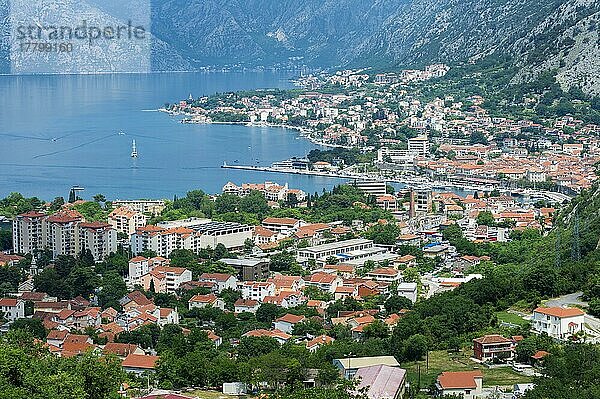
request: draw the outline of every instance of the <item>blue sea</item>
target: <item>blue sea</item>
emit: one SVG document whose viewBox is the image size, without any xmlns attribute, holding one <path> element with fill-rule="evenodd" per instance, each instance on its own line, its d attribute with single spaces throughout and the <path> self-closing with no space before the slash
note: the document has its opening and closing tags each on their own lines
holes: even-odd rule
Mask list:
<svg viewBox="0 0 600 399">
<path fill-rule="evenodd" d="M 236 183 L 274 181 L 310 192 L 328 189 L 342 181 L 321 177 L 222 169 L 223 162 L 266 166 L 275 161 L 295 156 L 303 156 L 316 147 L 293 130 L 235 125 L 202 125 L 180 124 L 178 118 L 156 111 L 167 102 L 175 102 L 192 95 L 196 97 L 220 92 L 262 88 L 291 88 L 290 73 L 260 72 L 200 72 L 194 73 L 119 74 L 113 75 L 62 75 L 0 76 L 0 198 L 13 191 L 50 200 L 57 196 L 66 196 L 73 185 L 83 186 L 82 198 L 90 198 L 99 192 L 111 199 L 170 198 L 193 189 L 201 189 L 209 193 L 218 193 L 228 180 Z M 136 141 L 139 156 L 136 160 L 130 157 L 132 140 Z"/>
</svg>

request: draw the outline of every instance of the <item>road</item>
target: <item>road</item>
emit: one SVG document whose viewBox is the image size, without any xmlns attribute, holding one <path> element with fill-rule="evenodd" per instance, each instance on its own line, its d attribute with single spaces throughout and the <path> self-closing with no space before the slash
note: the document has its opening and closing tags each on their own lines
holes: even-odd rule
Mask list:
<svg viewBox="0 0 600 399">
<path fill-rule="evenodd" d="M 583 294 L 582 292 L 577 292 L 570 294 L 564 295 L 560 297 L 551 299 L 546 301 L 543 305 L 550 307 L 580 306 L 585 307 L 588 306 L 587 302 L 582 301 L 580 298 Z"/>
</svg>

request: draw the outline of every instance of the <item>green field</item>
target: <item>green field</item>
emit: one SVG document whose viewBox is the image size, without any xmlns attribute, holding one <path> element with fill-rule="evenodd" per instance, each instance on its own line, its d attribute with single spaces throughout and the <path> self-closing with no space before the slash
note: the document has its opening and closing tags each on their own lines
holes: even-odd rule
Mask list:
<svg viewBox="0 0 600 399">
<path fill-rule="evenodd" d="M 504 322 L 522 326 L 528 323 L 529 322 L 516 314 L 505 311 L 500 311 L 502 312 L 496 312 L 495 314 L 500 322 Z"/>
<path fill-rule="evenodd" d="M 466 371 L 479 369 L 484 373 L 483 386 L 510 386 L 516 383 L 527 383 L 532 381 L 532 379 L 515 372 L 511 368 L 507 367 L 491 369 L 470 360 L 472 354 L 472 350 L 464 350 L 460 352 L 450 354 L 446 351 L 433 351 L 429 352 L 429 356 L 428 369 L 426 361 L 403 363 L 401 367 L 407 369 L 408 379 L 412 384 L 416 384 L 418 380 L 418 366 L 420 366 L 421 374 L 421 387 L 427 387 L 433 384 L 439 374 L 444 371 Z"/>
</svg>

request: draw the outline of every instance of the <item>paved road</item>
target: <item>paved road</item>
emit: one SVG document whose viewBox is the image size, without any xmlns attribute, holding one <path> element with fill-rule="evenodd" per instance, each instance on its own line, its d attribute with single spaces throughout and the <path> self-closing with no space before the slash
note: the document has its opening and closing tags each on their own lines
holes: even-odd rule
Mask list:
<svg viewBox="0 0 600 399">
<path fill-rule="evenodd" d="M 552 307 L 562 307 L 570 305 L 583 306 L 587 308 L 588 304 L 579 298 L 583 295 L 582 291 L 570 294 L 564 295 L 560 297 L 551 299 L 545 302 L 545 306 Z"/>
</svg>

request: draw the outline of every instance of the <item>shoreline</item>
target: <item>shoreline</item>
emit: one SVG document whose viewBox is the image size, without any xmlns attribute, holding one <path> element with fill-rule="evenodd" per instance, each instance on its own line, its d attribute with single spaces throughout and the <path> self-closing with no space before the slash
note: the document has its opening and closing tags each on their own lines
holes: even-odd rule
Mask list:
<svg viewBox="0 0 600 399">
<path fill-rule="evenodd" d="M 323 142 L 312 136 L 316 131 L 303 127 L 281 124 L 277 124 L 265 122 L 232 121 L 231 122 L 213 121 L 198 121 L 193 119 L 194 115 L 186 113 L 173 112 L 160 107 L 157 111 L 166 113 L 172 116 L 181 116 L 188 117 L 181 120 L 180 123 L 187 124 L 225 125 L 243 125 L 249 127 L 263 127 L 287 129 L 298 131 L 300 136 L 308 140 L 313 144 L 323 147 L 332 148 L 338 148 L 351 149 L 354 147 L 328 143 Z"/>
</svg>

